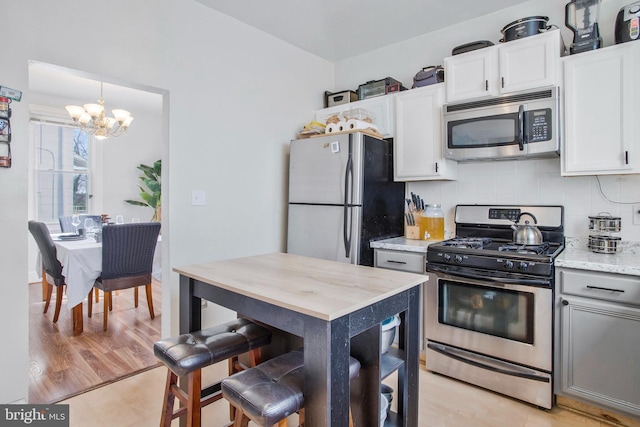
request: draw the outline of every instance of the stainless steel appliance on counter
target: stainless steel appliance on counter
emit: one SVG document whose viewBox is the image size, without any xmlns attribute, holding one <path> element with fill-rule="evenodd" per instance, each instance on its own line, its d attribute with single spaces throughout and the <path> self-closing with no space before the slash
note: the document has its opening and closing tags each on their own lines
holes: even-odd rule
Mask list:
<svg viewBox="0 0 640 427">
<path fill-rule="evenodd" d="M 560 149 L 559 108 L 559 87 L 548 87 L 543 89 L 516 93 L 484 99 L 448 104 L 443 107 L 443 114 L 445 130 L 445 157 L 456 161 L 473 160 L 504 160 L 524 158 L 557 157 Z"/>
<path fill-rule="evenodd" d="M 564 248 L 564 223 L 562 206 L 514 206 L 458 205 L 455 212 L 456 238 L 429 245 L 427 252 L 427 270 L 431 276 L 426 285 L 425 308 L 426 368 L 545 408 L 551 408 L 553 404 L 552 373 L 554 259 Z M 539 245 L 514 244 L 512 226 L 524 212 L 535 215 L 543 240 Z"/>
<path fill-rule="evenodd" d="M 405 186 L 403 182 L 393 182 L 393 148 L 391 140 L 381 140 L 357 132 L 290 141 L 290 152 L 288 227 L 287 252 L 295 254 L 355 264 L 373 266 L 373 250 L 369 246 L 369 241 L 403 235 L 403 225 Z"/>
</svg>

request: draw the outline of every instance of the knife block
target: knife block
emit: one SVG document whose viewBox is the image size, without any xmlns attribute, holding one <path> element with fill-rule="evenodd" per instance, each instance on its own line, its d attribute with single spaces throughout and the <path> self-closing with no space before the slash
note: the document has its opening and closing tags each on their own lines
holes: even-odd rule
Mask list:
<svg viewBox="0 0 640 427">
<path fill-rule="evenodd" d="M 416 240 L 420 240 L 421 239 L 420 234 L 420 227 L 418 226 L 412 226 L 406 225 L 405 228 L 405 238 L 410 239 Z"/>
</svg>

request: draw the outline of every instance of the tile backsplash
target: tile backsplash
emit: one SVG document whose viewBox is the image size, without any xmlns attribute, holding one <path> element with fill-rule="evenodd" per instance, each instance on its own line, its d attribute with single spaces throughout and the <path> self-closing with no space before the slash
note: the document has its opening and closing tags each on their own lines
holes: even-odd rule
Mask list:
<svg viewBox="0 0 640 427">
<path fill-rule="evenodd" d="M 560 172 L 560 159 L 544 159 L 540 160 L 498 161 L 458 163 L 458 181 L 425 181 L 408 183 L 406 191 L 417 193 L 428 203 L 440 203 L 445 213 L 445 230 L 451 232 L 455 231 L 454 212 L 456 204 L 500 204 L 563 205 L 565 209 L 565 234 L 569 237 L 587 237 L 589 233 L 589 217 L 605 212 L 621 219 L 621 232 L 613 235 L 621 237 L 623 241 L 640 241 L 640 224 L 633 225 L 633 204 L 640 206 L 640 175 L 606 175 L 574 177 L 561 177 Z"/>
</svg>

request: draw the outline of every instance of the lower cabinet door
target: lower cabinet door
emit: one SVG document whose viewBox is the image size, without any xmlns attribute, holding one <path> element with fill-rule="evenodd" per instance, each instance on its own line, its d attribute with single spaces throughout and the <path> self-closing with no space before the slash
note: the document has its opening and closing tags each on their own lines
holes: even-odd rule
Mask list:
<svg viewBox="0 0 640 427">
<path fill-rule="evenodd" d="M 640 415 L 640 309 L 591 299 L 561 295 L 560 300 L 561 346 L 560 381 L 560 394 L 574 397 L 607 408 L 637 417 Z"/>
</svg>

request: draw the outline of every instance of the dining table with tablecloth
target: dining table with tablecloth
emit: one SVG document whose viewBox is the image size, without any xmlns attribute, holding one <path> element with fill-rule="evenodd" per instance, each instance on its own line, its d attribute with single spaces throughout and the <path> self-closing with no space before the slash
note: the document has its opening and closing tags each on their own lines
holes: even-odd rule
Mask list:
<svg viewBox="0 0 640 427">
<path fill-rule="evenodd" d="M 60 235 L 52 235 L 57 251 L 57 257 L 63 267 L 62 271 L 67 287 L 66 293 L 68 306 L 72 307 L 73 330 L 74 336 L 83 332 L 82 303 L 92 289 L 97 278 L 101 275 L 102 267 L 102 243 L 91 236 L 87 236 L 81 239 L 69 240 L 63 240 Z M 161 250 L 157 245 L 154 257 L 153 277 L 161 281 Z M 161 236 L 158 236 L 158 245 L 161 241 Z"/>
</svg>

